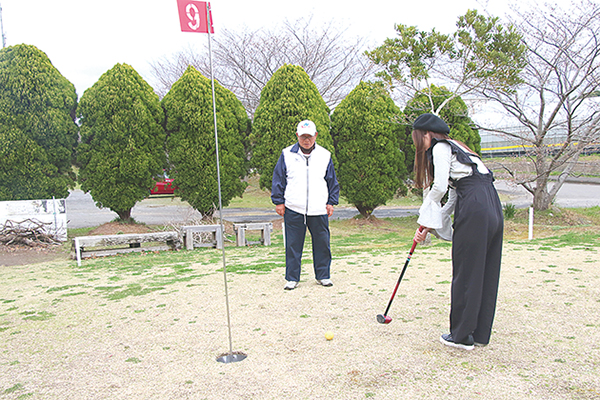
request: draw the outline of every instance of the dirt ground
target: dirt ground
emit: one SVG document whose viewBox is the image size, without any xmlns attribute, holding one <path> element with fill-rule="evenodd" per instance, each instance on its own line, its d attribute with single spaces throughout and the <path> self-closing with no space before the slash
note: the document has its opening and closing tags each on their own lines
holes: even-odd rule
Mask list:
<svg viewBox="0 0 600 400">
<path fill-rule="evenodd" d="M 42 262 L 64 260 L 69 259 L 71 255 L 67 244 L 63 245 L 40 245 L 33 247 L 22 245 L 14 246 L 16 245 L 0 245 L 0 266 L 24 265 Z M 102 235 L 124 233 L 145 233 L 153 230 L 144 224 L 123 224 L 115 222 L 111 222 L 102 225 L 89 232 L 89 235 Z"/>
<path fill-rule="evenodd" d="M 33 247 L 9 245 L 11 246 L 0 245 L 0 267 L 5 266 L 24 265 L 42 262 L 63 260 L 64 261 L 70 259 L 72 255 L 68 243 L 61 245 L 41 245 Z M 110 222 L 99 226 L 90 231 L 87 235 L 105 235 L 135 233 L 145 233 L 154 231 L 158 227 L 150 227 L 144 224 L 126 224 L 115 222 Z M 233 235 L 233 224 L 227 221 L 224 226 L 226 234 Z M 275 230 L 281 230 L 281 226 L 282 220 L 273 221 L 273 226 Z"/>
<path fill-rule="evenodd" d="M 380 249 L 334 256 L 331 289 L 315 283 L 310 261 L 304 265 L 300 286 L 292 291 L 283 291 L 283 250 L 278 246 L 228 249 L 228 265 L 250 269 L 226 275 L 231 322 L 228 326 L 220 254 L 215 248 L 162 254 L 160 265 L 146 263 L 154 254 L 141 254 L 85 261 L 79 268 L 72 260 L 2 267 L 0 271 L 0 399 L 366 399 L 600 399 L 600 260 L 597 243 L 555 248 L 552 244 L 506 241 L 496 317 L 491 344 L 469 352 L 445 347 L 439 343 L 439 334 L 447 332 L 451 273 L 449 247 L 417 247 L 389 314 L 393 320 L 388 326 L 376 323 L 376 315 L 384 312 L 407 252 Z M 215 361 L 230 349 L 248 355 L 246 360 L 226 365 Z M 329 342 L 324 335 L 329 331 L 335 335 Z"/>
</svg>

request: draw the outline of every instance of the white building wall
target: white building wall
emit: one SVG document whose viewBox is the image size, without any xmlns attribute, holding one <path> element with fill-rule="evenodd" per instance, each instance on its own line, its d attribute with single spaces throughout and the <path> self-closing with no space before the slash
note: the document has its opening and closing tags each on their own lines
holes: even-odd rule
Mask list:
<svg viewBox="0 0 600 400">
<path fill-rule="evenodd" d="M 45 200 L 32 200 L 10 201 L 0 202 L 0 223 L 3 227 L 8 220 L 20 224 L 29 219 L 47 224 L 49 225 L 44 225 L 46 235 L 47 234 L 53 235 L 56 240 L 63 241 L 67 241 L 67 228 L 66 199 L 49 199 Z M 27 224 L 22 225 L 27 226 Z"/>
</svg>

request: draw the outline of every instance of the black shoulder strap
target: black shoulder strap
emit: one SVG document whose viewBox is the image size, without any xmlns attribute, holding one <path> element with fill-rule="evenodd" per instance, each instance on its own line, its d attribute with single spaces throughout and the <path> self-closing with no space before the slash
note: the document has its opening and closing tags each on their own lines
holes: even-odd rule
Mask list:
<svg viewBox="0 0 600 400">
<path fill-rule="evenodd" d="M 456 155 L 458 161 L 466 165 L 476 166 L 476 163 L 470 159 L 470 155 L 480 157 L 476 154 L 469 154 L 460 146 L 456 144 L 452 141 L 450 141 L 443 139 L 432 138 L 432 143 L 430 147 L 427 151 L 427 156 L 430 162 L 433 162 L 432 150 L 435 145 L 440 142 L 444 142 L 450 145 L 452 153 Z"/>
<path fill-rule="evenodd" d="M 466 152 L 463 148 L 452 141 L 450 141 L 443 139 L 432 138 L 432 143 L 430 147 L 426 152 L 430 163 L 433 165 L 433 156 L 432 152 L 433 148 L 436 144 L 440 142 L 444 142 L 450 145 L 452 153 L 456 155 L 458 161 L 463 164 L 470 165 L 473 171 L 473 175 L 477 173 L 477 165 L 472 159 L 471 161 L 470 154 L 479 158 L 478 154 L 471 154 Z M 449 180 L 452 187 L 455 187 L 456 183 L 454 179 L 450 178 Z"/>
</svg>

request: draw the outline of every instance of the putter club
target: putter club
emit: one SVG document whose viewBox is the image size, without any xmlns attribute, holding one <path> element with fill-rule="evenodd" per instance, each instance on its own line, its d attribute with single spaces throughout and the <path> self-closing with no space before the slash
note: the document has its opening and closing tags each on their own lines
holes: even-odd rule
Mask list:
<svg viewBox="0 0 600 400">
<path fill-rule="evenodd" d="M 388 304 L 384 314 L 377 314 L 377 321 L 382 324 L 389 324 L 393 319 L 387 315 L 397 291 L 400 283 L 404 275 L 413 253 L 416 247 L 417 242 L 413 240 L 412 246 L 408 254 L 408 256 L 400 275 L 394 290 Z M 419 226 L 419 231 L 421 231 L 425 228 L 423 226 Z"/>
</svg>

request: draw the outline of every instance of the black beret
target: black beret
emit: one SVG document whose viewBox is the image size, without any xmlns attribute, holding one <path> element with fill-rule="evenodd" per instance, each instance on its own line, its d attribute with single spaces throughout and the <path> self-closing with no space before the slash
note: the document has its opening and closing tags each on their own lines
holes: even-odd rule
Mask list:
<svg viewBox="0 0 600 400">
<path fill-rule="evenodd" d="M 421 115 L 414 121 L 413 126 L 413 130 L 431 131 L 436 133 L 449 134 L 450 130 L 448 126 L 442 119 L 435 115 L 430 113 L 426 113 Z"/>
</svg>

